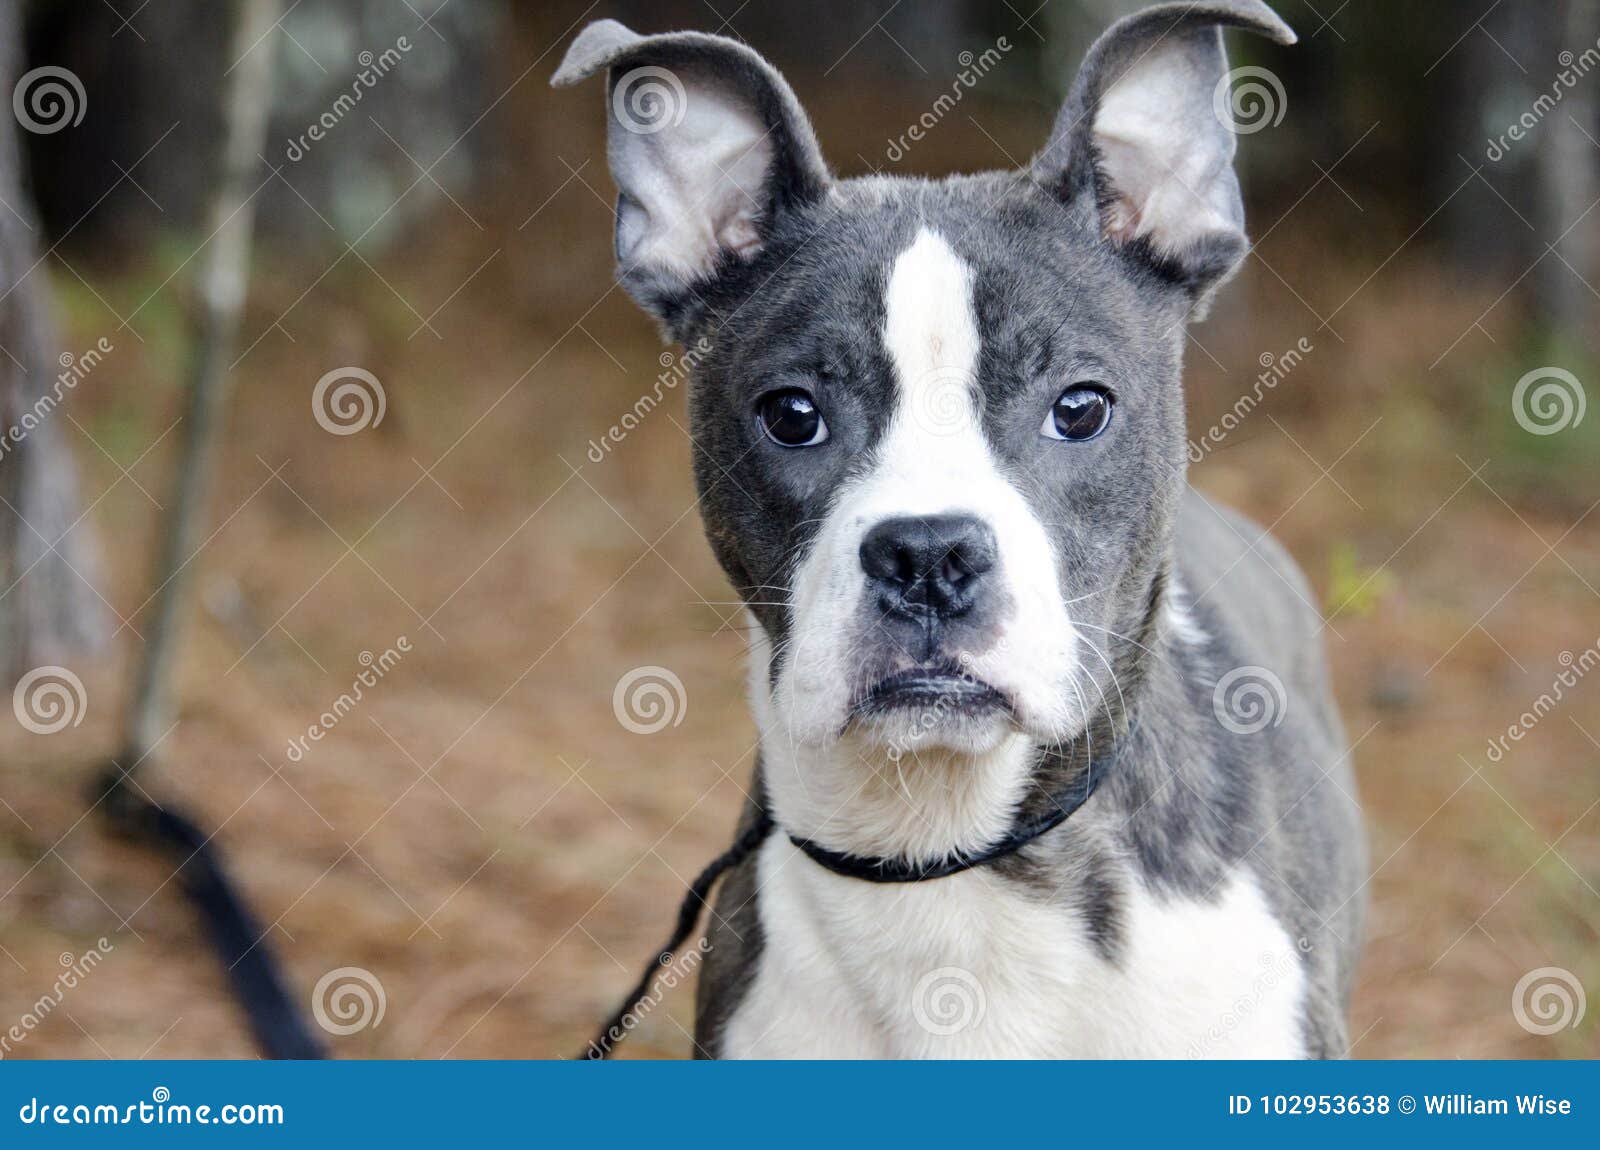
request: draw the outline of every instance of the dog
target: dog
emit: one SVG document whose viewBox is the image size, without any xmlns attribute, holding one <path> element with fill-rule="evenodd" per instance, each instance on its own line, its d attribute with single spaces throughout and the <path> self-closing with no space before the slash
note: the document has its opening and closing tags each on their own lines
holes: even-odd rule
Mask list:
<svg viewBox="0 0 1600 1150">
<path fill-rule="evenodd" d="M 689 396 L 694 473 L 709 544 L 754 621 L 748 691 L 761 741 L 746 830 L 761 844 L 729 874 L 717 899 L 696 1001 L 696 1053 L 717 1057 L 1342 1057 L 1362 925 L 1366 851 L 1347 748 L 1327 678 L 1311 589 L 1286 553 L 1259 529 L 1188 488 L 1182 365 L 1186 332 L 1247 254 L 1232 128 L 1218 109 L 1230 83 L 1221 30 L 1238 27 L 1290 45 L 1294 32 L 1260 0 L 1160 4 L 1116 22 L 1089 50 L 1050 135 L 1026 170 L 932 179 L 834 177 L 791 86 L 745 43 L 697 32 L 642 36 L 606 19 L 583 29 L 551 82 L 564 86 L 606 70 L 619 282 L 672 339 L 701 350 Z"/>
</svg>

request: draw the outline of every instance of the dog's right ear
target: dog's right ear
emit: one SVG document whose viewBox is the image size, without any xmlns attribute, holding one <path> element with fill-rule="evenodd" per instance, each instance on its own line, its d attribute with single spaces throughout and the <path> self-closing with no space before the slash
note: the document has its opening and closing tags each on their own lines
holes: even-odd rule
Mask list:
<svg viewBox="0 0 1600 1150">
<path fill-rule="evenodd" d="M 619 191 L 615 240 L 620 280 L 632 296 L 679 337 L 698 306 L 697 288 L 727 270 L 730 261 L 748 260 L 762 247 L 775 220 L 785 211 L 821 199 L 832 182 L 809 122 L 785 79 L 754 51 L 738 41 L 694 32 L 642 36 L 609 19 L 588 25 L 573 42 L 551 82 L 555 86 L 571 85 L 603 69 L 608 69 L 608 158 Z"/>
</svg>

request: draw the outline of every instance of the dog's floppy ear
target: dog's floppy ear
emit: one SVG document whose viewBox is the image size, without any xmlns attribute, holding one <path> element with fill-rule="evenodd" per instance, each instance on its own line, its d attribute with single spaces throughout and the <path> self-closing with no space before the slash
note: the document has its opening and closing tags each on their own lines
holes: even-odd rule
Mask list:
<svg viewBox="0 0 1600 1150">
<path fill-rule="evenodd" d="M 620 278 L 632 296 L 678 334 L 696 303 L 695 284 L 712 279 L 732 260 L 748 259 L 763 245 L 773 220 L 786 209 L 822 198 L 832 181 L 808 120 L 785 79 L 753 50 L 735 40 L 693 32 L 642 36 L 609 19 L 588 25 L 576 38 L 551 82 L 558 87 L 572 84 L 608 68 L 608 157 L 619 192 L 615 241 Z"/>
<path fill-rule="evenodd" d="M 1033 163 L 1033 175 L 1073 207 L 1095 214 L 1095 222 L 1107 240 L 1151 261 L 1189 287 L 1201 312 L 1211 292 L 1236 268 L 1247 249 L 1239 187 L 1233 168 L 1235 132 L 1222 27 L 1250 29 L 1284 45 L 1295 42 L 1294 32 L 1261 0 L 1204 0 L 1200 2 L 1160 4 L 1114 23 L 1090 48 L 1045 147 Z"/>
</svg>

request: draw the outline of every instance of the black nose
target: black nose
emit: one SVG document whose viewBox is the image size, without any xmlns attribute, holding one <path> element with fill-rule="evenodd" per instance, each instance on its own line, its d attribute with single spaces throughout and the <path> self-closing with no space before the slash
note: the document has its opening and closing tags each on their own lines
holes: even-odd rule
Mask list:
<svg viewBox="0 0 1600 1150">
<path fill-rule="evenodd" d="M 997 550 L 994 535 L 986 523 L 968 514 L 925 517 L 903 517 L 884 520 L 871 529 L 860 544 L 860 559 L 863 569 L 880 594 L 882 608 L 897 614 L 946 618 L 962 614 L 972 607 L 981 577 L 995 565 Z"/>
</svg>

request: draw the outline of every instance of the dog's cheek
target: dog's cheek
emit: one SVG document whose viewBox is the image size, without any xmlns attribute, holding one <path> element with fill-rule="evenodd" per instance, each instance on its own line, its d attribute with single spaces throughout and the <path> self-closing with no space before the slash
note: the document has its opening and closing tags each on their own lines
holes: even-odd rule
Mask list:
<svg viewBox="0 0 1600 1150">
<path fill-rule="evenodd" d="M 1033 511 L 1028 495 L 1013 488 L 1002 516 L 1002 554 L 1015 607 L 1001 635 L 995 677 L 1009 687 L 1019 703 L 1023 722 L 1042 737 L 1057 738 L 1067 736 L 1079 711 L 1074 690 L 1082 647 L 1073 625 L 1060 578 L 1062 563 L 1057 544 L 1041 517 Z"/>
<path fill-rule="evenodd" d="M 853 676 L 852 665 L 858 645 L 853 624 L 860 611 L 862 589 L 857 568 L 840 560 L 845 533 L 835 515 L 830 517 L 809 544 L 794 570 L 786 649 L 782 653 L 773 690 L 774 716 L 782 736 L 810 746 L 825 743 L 837 736 L 847 717 Z"/>
</svg>

